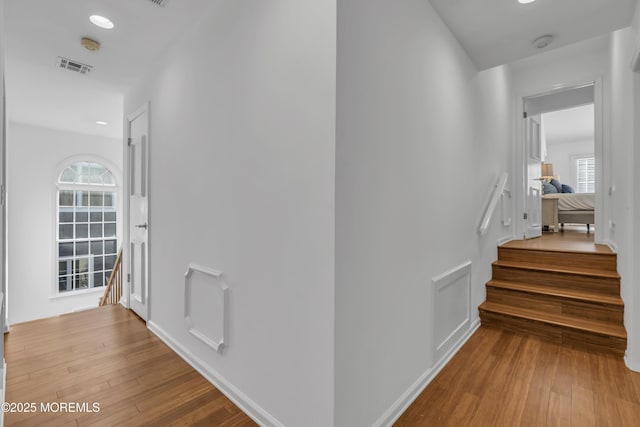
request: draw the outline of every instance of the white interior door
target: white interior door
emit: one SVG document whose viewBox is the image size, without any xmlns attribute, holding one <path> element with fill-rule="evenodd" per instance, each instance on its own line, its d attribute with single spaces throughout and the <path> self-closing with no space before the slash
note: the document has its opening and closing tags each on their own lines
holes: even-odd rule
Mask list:
<svg viewBox="0 0 640 427">
<path fill-rule="evenodd" d="M 129 176 L 128 196 L 129 200 L 129 296 L 130 307 L 143 319 L 147 321 L 149 310 L 148 259 L 148 224 L 148 168 L 149 150 L 148 127 L 148 105 L 146 105 L 128 118 Z"/>
<path fill-rule="evenodd" d="M 526 129 L 525 148 L 526 164 L 525 177 L 526 183 L 525 206 L 525 239 L 538 237 L 542 236 L 541 205 L 542 188 L 541 173 L 542 142 L 541 133 L 541 115 L 536 115 L 526 118 Z"/>
</svg>

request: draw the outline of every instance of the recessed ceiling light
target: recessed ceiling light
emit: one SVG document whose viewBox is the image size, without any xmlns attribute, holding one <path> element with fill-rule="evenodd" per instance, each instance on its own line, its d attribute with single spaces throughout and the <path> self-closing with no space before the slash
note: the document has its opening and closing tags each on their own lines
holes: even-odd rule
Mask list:
<svg viewBox="0 0 640 427">
<path fill-rule="evenodd" d="M 536 0 L 519 0 L 517 1 L 521 4 L 526 4 L 534 2 Z"/>
<path fill-rule="evenodd" d="M 91 15 L 89 19 L 92 23 L 101 28 L 106 29 L 110 29 L 114 28 L 114 26 L 113 22 L 109 19 L 105 17 L 98 15 Z"/>
<path fill-rule="evenodd" d="M 107 122 L 98 120 L 99 121 L 94 122 L 98 125 L 105 126 L 109 123 Z"/>
</svg>

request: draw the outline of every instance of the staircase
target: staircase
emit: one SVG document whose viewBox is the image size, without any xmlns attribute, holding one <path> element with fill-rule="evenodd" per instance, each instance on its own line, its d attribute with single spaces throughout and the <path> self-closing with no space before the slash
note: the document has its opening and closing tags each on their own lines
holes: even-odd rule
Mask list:
<svg viewBox="0 0 640 427">
<path fill-rule="evenodd" d="M 99 302 L 99 306 L 119 304 L 122 294 L 123 286 L 122 258 L 123 254 L 122 247 L 119 251 L 103 295 Z"/>
<path fill-rule="evenodd" d="M 606 246 L 593 245 L 594 250 L 578 250 L 544 249 L 526 246 L 515 241 L 498 247 L 498 260 L 493 263 L 492 279 L 486 285 L 487 297 L 485 302 L 479 306 L 481 324 L 524 334 L 537 336 L 551 341 L 624 356 L 626 348 L 626 331 L 623 324 L 624 306 L 620 296 L 620 277 L 616 271 L 617 257 Z"/>
</svg>

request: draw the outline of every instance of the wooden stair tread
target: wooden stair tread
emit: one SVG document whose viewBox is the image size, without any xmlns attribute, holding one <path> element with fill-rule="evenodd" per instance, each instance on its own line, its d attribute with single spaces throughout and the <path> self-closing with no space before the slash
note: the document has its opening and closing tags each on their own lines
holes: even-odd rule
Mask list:
<svg viewBox="0 0 640 427">
<path fill-rule="evenodd" d="M 570 254 L 593 255 L 611 257 L 616 257 L 617 253 L 611 251 L 605 246 L 608 249 L 604 250 L 597 250 L 589 251 L 577 249 L 556 248 L 548 246 L 543 248 L 529 247 L 523 247 L 502 245 L 498 247 L 515 251 L 522 251 L 530 253 L 533 252 L 551 252 L 559 254 L 566 253 Z"/>
<path fill-rule="evenodd" d="M 578 275 L 616 279 L 620 279 L 619 273 L 610 271 L 571 266 L 555 267 L 533 263 L 498 260 L 493 263 L 493 265 L 501 267 L 515 268 L 529 270 L 535 270 L 556 273 L 573 274 Z"/>
<path fill-rule="evenodd" d="M 624 326 L 601 321 L 590 320 L 569 315 L 545 312 L 516 307 L 493 303 L 486 301 L 479 306 L 479 309 L 499 314 L 526 319 L 587 332 L 602 335 L 615 337 L 626 340 L 627 336 Z"/>
<path fill-rule="evenodd" d="M 610 295 L 606 295 L 599 292 L 586 289 L 574 289 L 554 287 L 543 285 L 509 282 L 497 280 L 490 280 L 486 285 L 497 288 L 537 294 L 553 296 L 563 298 L 567 298 L 579 301 L 606 304 L 624 307 L 622 299 L 618 296 Z"/>
<path fill-rule="evenodd" d="M 567 241 L 563 238 L 562 241 L 550 241 L 546 239 L 512 240 L 499 246 L 504 248 L 527 251 L 548 251 L 570 253 L 592 254 L 616 256 L 617 254 L 607 245 L 584 241 Z"/>
</svg>

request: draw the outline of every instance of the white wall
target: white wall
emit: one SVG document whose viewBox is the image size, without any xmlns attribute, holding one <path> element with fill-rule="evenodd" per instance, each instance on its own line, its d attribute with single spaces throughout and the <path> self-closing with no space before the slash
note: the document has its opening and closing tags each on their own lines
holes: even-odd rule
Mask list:
<svg viewBox="0 0 640 427">
<path fill-rule="evenodd" d="M 71 157 L 83 154 L 92 155 L 106 160 L 118 168 L 114 173 L 121 177 L 122 163 L 122 145 L 120 140 L 49 129 L 11 122 L 8 124 L 7 147 L 7 181 L 8 221 L 11 225 L 8 235 L 8 315 L 10 324 L 66 313 L 92 305 L 96 307 L 101 293 L 51 298 L 57 279 L 55 271 L 55 228 L 56 206 L 55 202 L 56 180 L 63 162 Z"/>
<path fill-rule="evenodd" d="M 625 321 L 628 337 L 626 360 L 628 367 L 640 372 L 640 292 L 637 281 L 640 276 L 640 267 L 637 262 L 637 255 L 640 251 L 640 228 L 636 222 L 640 211 L 640 174 L 637 169 L 640 152 L 637 148 L 640 132 L 636 123 L 640 106 L 640 76 L 636 73 L 632 73 L 630 68 L 631 58 L 640 41 L 640 8 L 636 7 L 633 23 L 633 27 L 617 31 L 612 36 L 610 49 L 611 85 L 611 131 L 612 159 L 611 182 L 615 189 L 611 197 L 611 220 L 614 225 L 611 231 L 610 241 L 618 249 L 619 271 L 622 277 L 621 293 L 625 304 Z"/>
<path fill-rule="evenodd" d="M 633 108 L 633 78 L 630 65 L 633 48 L 633 33 L 631 27 L 613 33 L 611 41 L 611 54 L 610 58 L 611 74 L 611 108 L 610 112 L 611 130 L 611 186 L 616 189 L 611 195 L 611 227 L 609 240 L 618 251 L 618 270 L 621 275 L 621 295 L 625 303 L 625 324 L 628 335 L 627 362 L 630 367 L 640 368 L 640 329 L 635 319 L 639 310 L 634 272 L 635 256 L 633 237 L 636 218 L 633 211 L 633 200 L 634 166 L 633 126 L 635 115 Z"/>
<path fill-rule="evenodd" d="M 553 143 L 547 143 L 547 157 L 545 162 L 553 164 L 554 174 L 559 177 L 559 181 L 563 184 L 568 184 L 577 190 L 577 179 L 575 163 L 575 156 L 594 154 L 594 140 L 586 140 L 584 141 L 561 142 Z"/>
<path fill-rule="evenodd" d="M 633 250 L 633 257 L 640 253 L 640 227 L 637 223 L 638 214 L 640 214 L 640 174 L 637 167 L 640 163 L 640 125 L 637 124 L 637 118 L 640 113 L 640 72 L 636 72 L 633 76 L 634 99 L 633 112 L 635 119 L 630 122 L 634 127 L 633 160 L 633 169 L 634 173 L 633 184 L 634 187 L 633 196 L 634 203 L 633 208 L 634 216 L 632 221 L 634 229 L 633 236 L 634 247 Z M 629 335 L 632 335 L 629 342 L 627 357 L 627 363 L 630 368 L 636 371 L 640 371 L 640 327 L 627 328 Z M 633 294 L 631 302 L 633 307 L 633 311 L 629 317 L 628 324 L 633 325 L 640 325 L 640 291 L 637 281 L 640 276 L 640 263 L 631 261 L 634 266 L 632 288 L 633 286 Z M 640 48 L 640 2 L 637 2 L 633 23 L 633 29 L 632 44 L 636 49 Z M 632 261 L 636 258 L 628 258 Z"/>
<path fill-rule="evenodd" d="M 3 10 L 4 4 L 0 0 L 0 193 L 6 188 L 6 171 L 5 130 L 6 114 L 4 101 L 5 97 L 4 88 L 4 73 L 5 69 L 4 56 L 4 35 Z M 3 202 L 0 206 L 0 291 L 2 294 L 2 300 L 0 303 L 0 331 L 4 332 L 6 325 L 6 254 L 6 204 Z M 0 379 L 2 383 L 0 391 L 0 398 L 4 404 L 5 393 L 4 386 L 6 375 L 5 369 L 4 346 L 4 338 L 0 344 Z M 3 425 L 4 415 L 0 413 L 0 426 Z"/>
<path fill-rule="evenodd" d="M 607 75 L 608 70 L 608 51 L 610 35 L 606 35 L 549 51 L 515 62 L 511 64 L 514 75 L 514 88 L 518 94 L 531 95 L 539 94 L 539 90 L 548 91 L 555 86 L 562 85 L 572 85 L 578 82 L 588 82 L 599 76 Z"/>
<path fill-rule="evenodd" d="M 125 114 L 131 113 L 145 102 L 150 101 L 150 327 L 261 423 L 294 426 L 330 426 L 333 422 L 333 385 L 335 90 L 336 2 L 304 0 L 250 0 L 218 2 L 161 60 L 156 74 L 133 89 L 125 98 Z M 221 271 L 228 289 L 227 346 L 220 354 L 191 335 L 184 318 L 185 272 L 191 262 Z M 197 314 L 216 322 L 217 314 L 208 310 Z"/>
<path fill-rule="evenodd" d="M 477 307 L 485 298 L 484 284 L 490 277 L 490 263 L 496 259 L 497 239 L 513 232 L 509 227 L 502 227 L 496 215 L 487 236 L 480 238 L 477 231 L 492 186 L 501 172 L 510 172 L 513 111 L 510 72 L 506 66 L 479 73 L 428 2 L 417 0 L 399 2 L 355 0 L 338 4 L 337 143 L 336 168 L 336 288 L 335 425 L 353 427 L 386 424 L 394 419 L 429 380 L 435 366 L 441 361 L 435 348 L 446 324 L 455 320 L 446 313 L 463 313 L 468 307 L 471 318 L 462 324 L 464 336 L 478 323 Z M 435 307 L 432 279 L 471 260 L 471 297 L 468 301 L 463 290 L 447 297 L 445 307 Z M 445 311 L 443 318 L 433 319 L 436 309 Z"/>
</svg>

